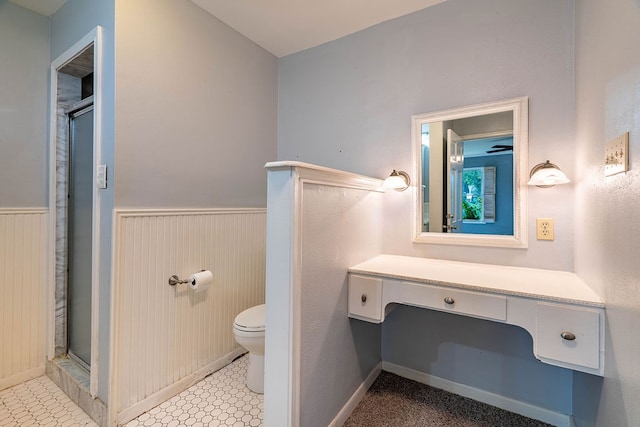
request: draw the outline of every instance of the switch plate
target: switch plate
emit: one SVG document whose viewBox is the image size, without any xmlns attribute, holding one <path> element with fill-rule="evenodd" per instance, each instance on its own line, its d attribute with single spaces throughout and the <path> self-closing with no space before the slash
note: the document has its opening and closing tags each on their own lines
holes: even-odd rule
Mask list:
<svg viewBox="0 0 640 427">
<path fill-rule="evenodd" d="M 628 150 L 629 132 L 627 132 L 622 135 L 609 142 L 605 147 L 605 176 L 609 176 L 628 171 Z"/>
<path fill-rule="evenodd" d="M 96 178 L 96 185 L 98 189 L 106 189 L 107 187 L 107 165 L 98 165 L 97 167 Z"/>
<path fill-rule="evenodd" d="M 536 236 L 537 240 L 554 240 L 554 223 L 552 218 L 536 218 Z"/>
</svg>

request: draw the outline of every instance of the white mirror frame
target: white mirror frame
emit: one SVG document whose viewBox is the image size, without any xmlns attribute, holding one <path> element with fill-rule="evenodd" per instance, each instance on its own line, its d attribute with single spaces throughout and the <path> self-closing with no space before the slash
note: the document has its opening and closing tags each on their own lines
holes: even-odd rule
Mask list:
<svg viewBox="0 0 640 427">
<path fill-rule="evenodd" d="M 522 248 L 528 247 L 527 218 L 527 189 L 526 185 L 528 178 L 528 96 L 500 101 L 492 102 L 412 116 L 412 147 L 415 183 L 413 194 L 414 207 L 413 212 L 413 242 L 452 245 Z M 428 123 L 445 121 L 503 112 L 513 111 L 513 127 L 514 149 L 513 153 L 514 179 L 514 235 L 492 235 L 422 232 L 422 209 L 421 190 L 422 186 L 421 129 L 423 123 Z"/>
</svg>

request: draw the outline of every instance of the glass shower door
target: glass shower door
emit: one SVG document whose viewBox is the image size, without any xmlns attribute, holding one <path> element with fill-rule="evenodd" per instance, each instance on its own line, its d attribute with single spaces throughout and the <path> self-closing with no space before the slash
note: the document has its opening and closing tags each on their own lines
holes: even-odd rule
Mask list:
<svg viewBox="0 0 640 427">
<path fill-rule="evenodd" d="M 68 298 L 67 315 L 68 353 L 71 358 L 88 369 L 90 368 L 91 352 L 91 321 L 92 275 L 93 180 L 93 105 L 71 114 L 70 113 L 69 164 L 69 184 L 67 237 L 68 245 L 68 270 L 67 293 Z"/>
</svg>

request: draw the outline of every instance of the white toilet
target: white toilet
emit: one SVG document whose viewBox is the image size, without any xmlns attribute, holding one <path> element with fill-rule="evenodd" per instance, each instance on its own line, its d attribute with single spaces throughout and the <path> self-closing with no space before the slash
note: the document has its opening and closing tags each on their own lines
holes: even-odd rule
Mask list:
<svg viewBox="0 0 640 427">
<path fill-rule="evenodd" d="M 245 310 L 236 316 L 233 328 L 236 342 L 249 351 L 249 362 L 246 383 L 248 388 L 254 392 L 259 393 L 264 393 L 264 359 L 265 337 L 265 303 Z"/>
</svg>

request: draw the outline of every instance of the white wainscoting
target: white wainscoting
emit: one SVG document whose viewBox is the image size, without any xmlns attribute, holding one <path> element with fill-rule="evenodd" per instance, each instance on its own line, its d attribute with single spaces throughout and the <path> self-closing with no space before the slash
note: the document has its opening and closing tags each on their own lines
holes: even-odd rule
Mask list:
<svg viewBox="0 0 640 427">
<path fill-rule="evenodd" d="M 46 301 L 45 275 L 46 271 L 47 209 L 0 209 L 0 379 L 0 390 L 20 383 L 43 374 L 46 355 L 45 321 Z"/>
<path fill-rule="evenodd" d="M 238 313 L 247 308 L 265 302 L 265 285 L 266 209 L 200 209 L 196 210 L 115 210 L 112 322 L 111 404 L 112 417 L 122 424 L 140 414 L 227 363 L 239 353 L 232 331 L 233 320 Z M 213 271 L 214 283 L 206 292 L 196 293 L 184 285 L 168 286 L 168 278 L 174 274 L 183 279 L 203 269 Z"/>
</svg>

